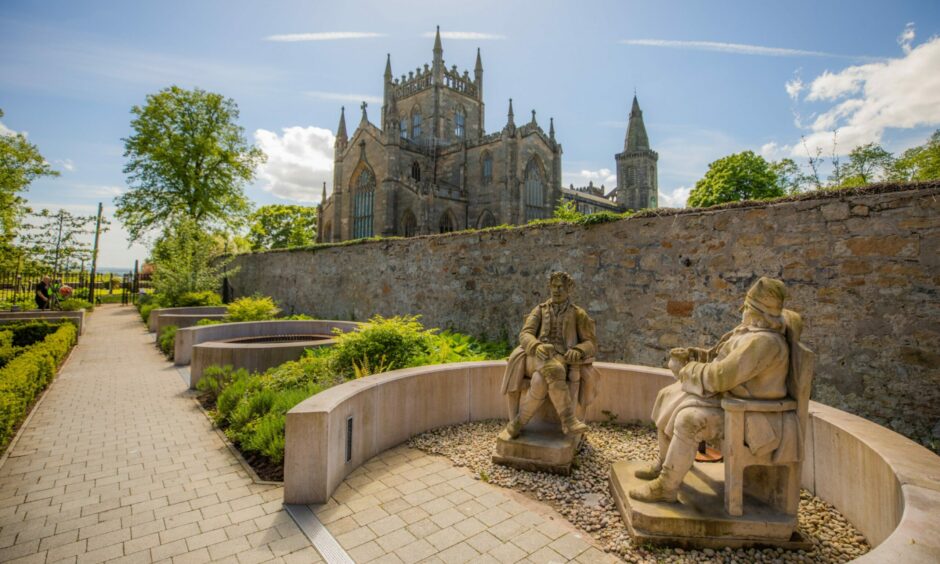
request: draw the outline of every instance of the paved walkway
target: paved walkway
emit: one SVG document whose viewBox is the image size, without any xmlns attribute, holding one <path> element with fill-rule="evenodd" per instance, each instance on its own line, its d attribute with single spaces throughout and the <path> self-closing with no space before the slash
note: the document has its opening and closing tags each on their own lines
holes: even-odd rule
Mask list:
<svg viewBox="0 0 940 564">
<path fill-rule="evenodd" d="M 159 354 L 134 308 L 104 305 L 92 315 L 81 340 L 0 471 L 0 562 L 18 563 L 67 562 L 155 562 L 192 563 L 215 561 L 250 563 L 269 561 L 316 562 L 321 558 L 282 508 L 282 487 L 255 484 L 211 428 L 210 423 L 194 403 L 174 367 Z"/>
</svg>

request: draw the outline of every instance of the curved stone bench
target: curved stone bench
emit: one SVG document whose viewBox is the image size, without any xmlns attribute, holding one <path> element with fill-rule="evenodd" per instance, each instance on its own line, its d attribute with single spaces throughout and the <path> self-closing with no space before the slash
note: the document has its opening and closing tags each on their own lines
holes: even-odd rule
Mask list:
<svg viewBox="0 0 940 564">
<path fill-rule="evenodd" d="M 190 389 L 195 389 L 207 368 L 212 365 L 223 366 L 229 365 L 236 369 L 245 369 L 251 372 L 261 372 L 289 361 L 295 361 L 302 357 L 306 349 L 330 346 L 335 342 L 330 335 L 319 335 L 318 338 L 305 338 L 287 341 L 251 343 L 236 339 L 224 341 L 210 341 L 195 345 L 192 349 L 192 358 L 190 368 Z"/>
<path fill-rule="evenodd" d="M 194 307 L 160 308 L 151 311 L 148 318 L 148 328 L 150 332 L 160 333 L 165 326 L 172 325 L 179 327 L 189 327 L 195 325 L 200 319 L 220 319 L 227 311 L 227 306 L 198 306 Z M 172 317 L 172 320 L 162 321 L 163 317 Z M 182 323 L 186 325 L 179 325 Z"/>
<path fill-rule="evenodd" d="M 83 334 L 85 310 L 72 311 L 26 310 L 28 311 L 6 312 L 0 312 L 0 325 L 33 321 L 58 321 L 62 320 L 71 322 L 75 324 L 79 335 Z"/>
<path fill-rule="evenodd" d="M 185 328 L 176 333 L 174 349 L 174 363 L 179 366 L 189 365 L 192 361 L 193 347 L 205 342 L 274 335 L 287 335 L 310 334 L 332 335 L 334 328 L 346 333 L 361 325 L 356 322 L 329 320 L 273 320 L 269 321 L 241 322 Z"/>
<path fill-rule="evenodd" d="M 324 503 L 348 474 L 379 453 L 419 433 L 442 426 L 490 418 L 506 418 L 506 407 L 499 392 L 505 361 L 449 364 L 399 370 L 354 380 L 321 392 L 294 407 L 287 413 L 285 460 L 285 503 Z M 921 446 L 873 422 L 812 401 L 801 485 L 838 509 L 863 532 L 874 548 L 858 561 L 872 562 L 940 562 L 940 458 Z M 607 420 L 604 410 L 617 415 L 619 421 L 648 421 L 658 390 L 674 381 L 669 370 L 624 364 L 596 363 L 601 373 L 602 392 L 585 414 L 589 421 Z"/>
</svg>

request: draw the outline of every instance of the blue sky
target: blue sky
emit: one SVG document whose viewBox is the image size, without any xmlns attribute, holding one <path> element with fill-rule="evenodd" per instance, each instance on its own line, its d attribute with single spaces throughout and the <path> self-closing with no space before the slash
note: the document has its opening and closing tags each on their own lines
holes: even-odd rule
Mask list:
<svg viewBox="0 0 940 564">
<path fill-rule="evenodd" d="M 482 49 L 487 131 L 495 131 L 504 125 L 508 98 L 513 97 L 517 120 L 527 119 L 532 108 L 544 126 L 552 116 L 563 148 L 564 184 L 612 183 L 613 155 L 622 149 L 629 104 L 636 88 L 654 150 L 658 150 L 661 204 L 679 205 L 712 160 L 747 148 L 773 158 L 806 156 L 800 137 L 830 153 L 833 128 L 838 130 L 837 151 L 846 152 L 858 144 L 877 140 L 894 152 L 922 143 L 940 122 L 940 2 L 635 2 L 427 1 L 401 2 L 83 1 L 5 2 L 0 15 L 0 106 L 5 113 L 0 130 L 25 131 L 62 176 L 37 181 L 26 195 L 35 206 L 61 206 L 90 214 L 99 200 L 113 213 L 112 198 L 125 189 L 121 138 L 129 135 L 130 107 L 170 84 L 217 91 L 237 101 L 246 135 L 269 153 L 269 162 L 246 192 L 256 204 L 319 200 L 321 181 L 330 177 L 333 137 L 341 104 L 356 118 L 361 99 L 371 99 L 370 118 L 379 116 L 385 55 L 390 52 L 396 77 L 430 61 L 434 26 L 442 26 L 445 62 L 472 70 L 476 48 Z M 147 253 L 140 244 L 129 248 L 117 223 L 103 242 L 102 265 L 127 266 Z"/>
</svg>

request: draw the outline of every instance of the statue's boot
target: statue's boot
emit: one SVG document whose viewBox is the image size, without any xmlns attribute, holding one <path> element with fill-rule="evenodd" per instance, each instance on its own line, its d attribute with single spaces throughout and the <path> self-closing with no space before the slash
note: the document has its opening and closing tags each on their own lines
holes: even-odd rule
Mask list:
<svg viewBox="0 0 940 564">
<path fill-rule="evenodd" d="M 526 392 L 520 403 L 519 413 L 507 425 L 506 430 L 510 437 L 514 439 L 519 436 L 525 424 L 529 422 L 544 400 L 532 397 L 531 393 Z"/>
<path fill-rule="evenodd" d="M 589 426 L 578 419 L 575 415 L 567 384 L 564 380 L 556 382 L 552 382 L 549 387 L 549 396 L 560 418 L 563 432 L 568 435 L 573 434 L 581 434 L 589 430 Z"/>
<path fill-rule="evenodd" d="M 669 447 L 670 441 L 663 431 L 658 430 L 657 434 L 659 446 L 659 458 L 657 462 L 653 464 L 649 464 L 635 471 L 634 475 L 638 478 L 646 480 L 652 480 L 658 477 L 661 473 L 667 451 Z"/>
<path fill-rule="evenodd" d="M 634 489 L 629 492 L 630 497 L 640 501 L 653 502 L 677 502 L 677 495 L 683 479 L 687 472 L 691 469 L 697 447 L 697 442 L 676 434 L 669 443 L 659 476 L 648 483 Z"/>
</svg>

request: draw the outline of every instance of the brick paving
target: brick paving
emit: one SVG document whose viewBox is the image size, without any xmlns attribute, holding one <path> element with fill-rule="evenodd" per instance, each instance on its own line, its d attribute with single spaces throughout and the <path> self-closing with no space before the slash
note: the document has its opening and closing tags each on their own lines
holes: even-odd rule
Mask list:
<svg viewBox="0 0 940 564">
<path fill-rule="evenodd" d="M 589 535 L 578 530 L 548 507 L 516 493 L 475 479 L 467 469 L 454 466 L 449 460 L 400 445 L 381 454 L 353 472 L 336 491 L 328 504 L 311 507 L 329 531 L 356 562 L 432 562 L 436 563 L 491 562 L 530 562 L 543 564 L 553 562 L 602 563 L 619 561 L 598 549 Z"/>
<path fill-rule="evenodd" d="M 174 367 L 159 354 L 134 308 L 104 305 L 91 315 L 84 335 L 0 470 L 0 562 L 13 563 L 171 562 L 175 564 L 215 561 L 238 563 L 323 561 L 282 508 L 282 487 L 254 483 L 196 406 Z"/>
</svg>

